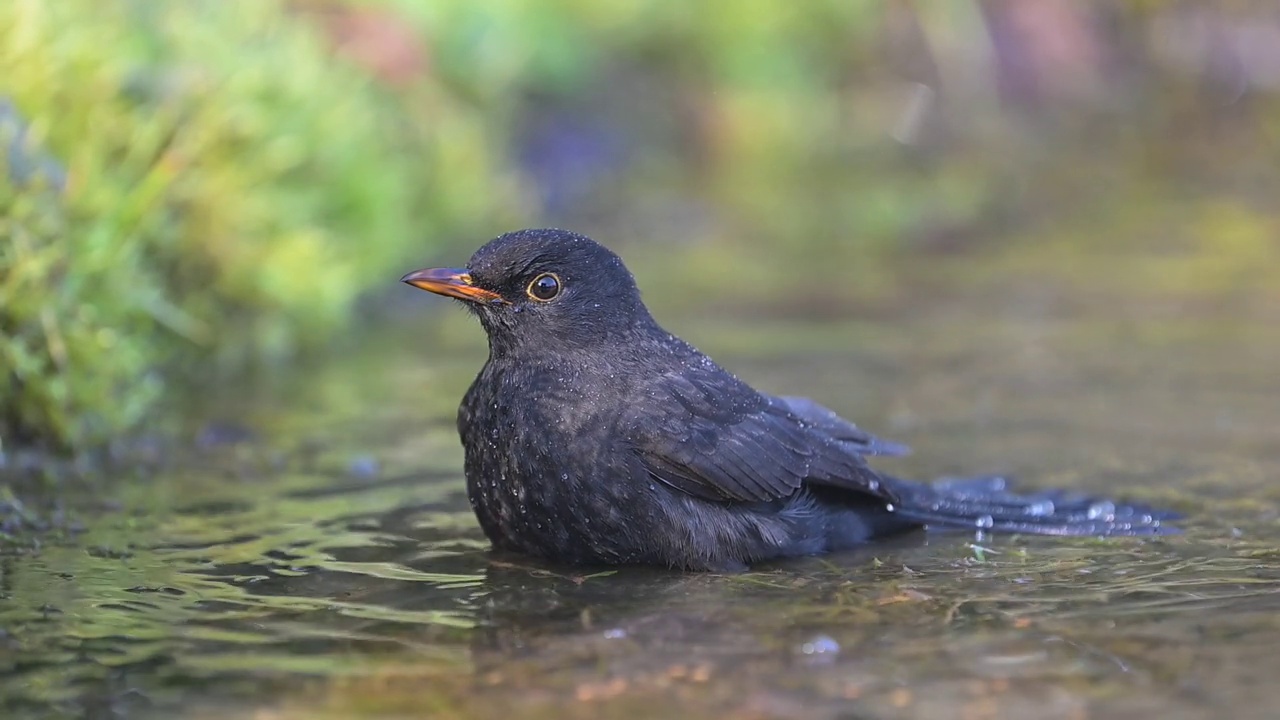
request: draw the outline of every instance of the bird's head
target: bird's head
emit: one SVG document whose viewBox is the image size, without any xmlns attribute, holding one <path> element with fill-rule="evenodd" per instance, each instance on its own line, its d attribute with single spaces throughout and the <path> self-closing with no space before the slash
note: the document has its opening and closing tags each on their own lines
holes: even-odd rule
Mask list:
<svg viewBox="0 0 1280 720">
<path fill-rule="evenodd" d="M 477 314 L 489 337 L 491 349 L 498 352 L 526 346 L 541 348 L 579 348 L 622 337 L 652 322 L 631 274 L 617 255 L 586 236 L 559 229 L 528 229 L 504 234 L 476 250 L 465 268 L 429 268 L 406 274 L 401 281 L 418 288 L 460 300 Z"/>
</svg>

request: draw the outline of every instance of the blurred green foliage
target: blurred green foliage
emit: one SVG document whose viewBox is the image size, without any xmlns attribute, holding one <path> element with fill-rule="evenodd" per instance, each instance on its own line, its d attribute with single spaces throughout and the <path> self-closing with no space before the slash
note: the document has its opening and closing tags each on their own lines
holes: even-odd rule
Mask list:
<svg viewBox="0 0 1280 720">
<path fill-rule="evenodd" d="M 712 0 L 703 3 L 591 2 L 576 0 L 441 1 L 369 0 L 362 4 L 395 9 L 430 40 L 438 74 L 520 121 L 534 166 L 525 168 L 545 198 L 569 163 L 536 165 L 547 148 L 607 167 L 587 179 L 561 218 L 609 243 L 646 241 L 625 250 L 633 265 L 664 289 L 698 287 L 734 305 L 785 306 L 804 314 L 903 297 L 899 259 L 931 263 L 956 252 L 1011 249 L 1055 263 L 1059 247 L 1070 257 L 1126 252 L 1133 262 L 1116 263 L 1116 283 L 1171 296 L 1204 292 L 1245 279 L 1251 288 L 1279 278 L 1271 198 L 1280 187 L 1275 154 L 1280 96 L 1260 80 L 1273 66 L 1250 67 L 1247 37 L 1263 18 L 1254 6 L 1216 8 L 1207 14 L 1151 3 L 902 3 L 760 0 Z M 580 146 L 593 132 L 622 148 L 623 160 L 594 157 Z M 537 127 L 542 122 L 577 136 L 578 148 Z M 1086 290 L 1099 279 L 1084 271 L 1071 280 Z M 806 290 L 799 298 L 790 279 L 803 276 Z M 1064 272 L 1084 265 L 1067 259 L 1058 263 Z"/>
<path fill-rule="evenodd" d="M 905 297 L 898 258 L 930 259 L 977 247 L 1050 261 L 1069 276 L 1075 256 L 1129 250 L 1110 282 L 1173 294 L 1280 277 L 1273 238 L 1277 96 L 1260 89 L 1237 101 L 1250 76 L 1213 60 L 1256 20 L 1249 11 L 1215 11 L 1222 31 L 1193 44 L 1199 17 L 1145 3 L 884 3 L 837 0 L 711 0 L 701 3 L 564 0 L 178 0 L 163 3 L 140 0 L 11 0 L 0 7 L 0 339 L 0 442 L 17 437 L 83 447 L 137 423 L 179 368 L 200 377 L 259 358 L 283 358 L 339 334 L 359 293 L 382 287 L 448 241 L 452 260 L 499 231 L 535 224 L 569 225 L 624 249 L 657 303 L 686 304 L 694 287 L 728 305 L 812 314 Z M 1202 187 L 1189 203 L 1188 180 Z"/>
<path fill-rule="evenodd" d="M 322 33 L 275 2 L 167 2 L 11 0 L 0 5 L 0 101 L 0 201 L 0 334 L 0 441 L 33 441 L 66 448 L 97 443 L 141 420 L 161 391 L 163 373 L 181 367 L 201 375 L 258 358 L 276 358 L 326 339 L 347 319 L 357 292 L 396 275 L 408 258 L 495 205 L 500 190 L 473 110 L 436 86 L 418 88 L 432 99 L 429 111 L 389 96 L 364 70 L 335 56 Z M 456 194 L 484 185 L 490 192 L 458 198 Z"/>
<path fill-rule="evenodd" d="M 620 235 L 659 241 L 701 241 L 689 266 L 701 272 L 711 265 L 751 286 L 769 286 L 779 257 L 822 253 L 829 261 L 813 269 L 832 281 L 877 292 L 886 280 L 881 261 L 887 249 L 901 246 L 904 238 L 946 229 L 984 213 L 996 188 L 964 158 L 944 163 L 928 163 L 929 148 L 912 148 L 889 138 L 915 88 L 886 62 L 884 3 L 817 0 L 800 5 L 776 0 L 713 0 L 701 3 L 595 3 L 572 0 L 420 3 L 413 0 L 379 0 L 374 4 L 395 7 L 433 40 L 441 75 L 470 83 L 488 105 L 557 106 L 576 123 L 598 123 L 620 131 L 632 154 L 625 169 L 595 185 L 588 200 L 602 201 L 606 217 L 641 206 L 650 208 L 648 216 L 602 222 L 624 226 Z M 673 229 L 656 208 L 679 207 L 692 201 L 711 218 L 701 226 Z M 952 18 L 965 13 L 952 10 L 938 13 Z"/>
</svg>

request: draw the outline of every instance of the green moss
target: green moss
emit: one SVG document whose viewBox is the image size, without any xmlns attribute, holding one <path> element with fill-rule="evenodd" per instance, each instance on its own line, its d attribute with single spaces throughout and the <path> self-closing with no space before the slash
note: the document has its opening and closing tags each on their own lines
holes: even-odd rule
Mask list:
<svg viewBox="0 0 1280 720">
<path fill-rule="evenodd" d="M 431 112 L 388 96 L 362 70 L 335 57 L 314 24 L 274 2 L 124 2 L 17 0 L 0 5 L 0 150 L 0 222 L 0 378 L 12 388 L 0 397 L 0 442 L 31 441 L 67 448 L 95 444 L 135 424 L 153 407 L 166 371 L 180 366 L 201 374 L 256 358 L 279 358 L 335 334 L 361 291 L 394 275 L 415 253 L 497 204 L 500 187 L 480 132 L 460 133 L 459 128 L 477 125 L 473 112 L 425 77 L 417 95 L 431 97 Z M 490 191 L 475 197 L 454 197 L 487 181 Z M 456 176 L 460 190 L 441 179 Z"/>
</svg>

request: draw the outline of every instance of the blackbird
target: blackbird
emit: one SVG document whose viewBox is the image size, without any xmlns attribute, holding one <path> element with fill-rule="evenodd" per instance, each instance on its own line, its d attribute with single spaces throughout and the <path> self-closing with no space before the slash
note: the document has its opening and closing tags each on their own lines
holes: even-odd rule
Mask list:
<svg viewBox="0 0 1280 720">
<path fill-rule="evenodd" d="M 841 550 L 923 526 L 1070 536 L 1151 536 L 1173 531 L 1162 523 L 1174 514 L 1058 491 L 1019 496 L 1006 491 L 1004 478 L 990 477 L 922 483 L 892 477 L 869 467 L 867 456 L 906 454 L 907 447 L 879 439 L 810 399 L 767 395 L 752 388 L 689 344 L 659 326 L 643 303 L 634 278 L 617 255 L 586 236 L 559 229 L 528 229 L 502 235 L 477 250 L 465 268 L 424 269 L 404 275 L 402 282 L 462 301 L 476 315 L 488 336 L 489 357 L 458 408 L 457 427 L 464 447 L 467 494 L 482 529 L 495 547 L 569 564 L 652 564 L 692 570 L 736 571 L 763 560 Z"/>
</svg>

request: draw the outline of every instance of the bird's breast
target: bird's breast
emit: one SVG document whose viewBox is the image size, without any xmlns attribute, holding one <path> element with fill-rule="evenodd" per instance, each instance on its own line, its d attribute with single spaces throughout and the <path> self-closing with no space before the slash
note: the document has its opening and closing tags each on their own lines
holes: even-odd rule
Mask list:
<svg viewBox="0 0 1280 720">
<path fill-rule="evenodd" d="M 612 492 L 611 476 L 616 474 L 617 458 L 609 439 L 614 421 L 610 410 L 596 405 L 575 386 L 572 375 L 499 368 L 483 371 L 466 396 L 459 412 L 459 428 L 464 448 L 468 497 L 486 534 L 499 546 L 545 555 L 581 545 L 584 533 L 591 532 L 590 522 L 601 523 L 601 492 Z"/>
</svg>

